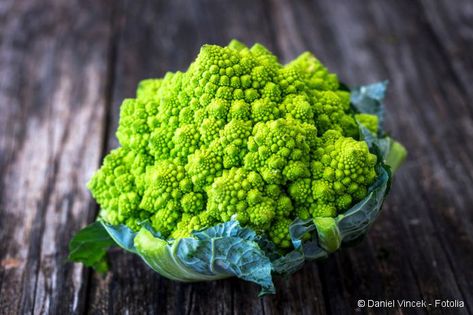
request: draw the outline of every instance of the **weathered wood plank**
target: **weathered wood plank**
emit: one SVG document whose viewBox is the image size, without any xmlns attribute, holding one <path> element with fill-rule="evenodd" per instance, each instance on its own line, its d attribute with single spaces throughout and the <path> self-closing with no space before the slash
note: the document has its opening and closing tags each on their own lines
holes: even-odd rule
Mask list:
<svg viewBox="0 0 473 315">
<path fill-rule="evenodd" d="M 472 312 L 473 290 L 472 286 L 473 272 L 471 265 L 473 258 L 473 217 L 470 206 L 473 202 L 472 185 L 473 177 L 471 156 L 473 152 L 470 140 L 473 123 L 472 109 L 469 104 L 472 100 L 460 85 L 451 68 L 448 56 L 437 43 L 429 38 L 429 30 L 423 25 L 422 8 L 409 1 L 402 1 L 383 8 L 374 2 L 372 8 L 374 14 L 384 14 L 386 18 L 379 18 L 377 23 L 382 31 L 388 33 L 394 28 L 400 39 L 396 49 L 391 49 L 384 45 L 379 47 L 380 55 L 386 55 L 388 70 L 400 83 L 398 93 L 392 93 L 394 103 L 399 105 L 394 109 L 403 120 L 392 121 L 393 129 L 400 131 L 409 142 L 413 164 L 407 166 L 403 175 L 410 175 L 403 183 L 410 188 L 392 198 L 399 209 L 406 209 L 397 212 L 414 241 L 405 245 L 412 254 L 412 263 L 417 275 L 423 296 L 432 299 L 437 297 L 464 300 L 467 305 L 461 312 Z M 393 15 L 393 11 L 404 12 L 403 17 L 404 24 L 400 24 Z M 415 203 L 411 200 L 413 191 L 418 192 Z M 391 64 L 398 54 L 399 64 Z M 419 245 L 426 247 L 418 254 Z M 404 94 L 409 96 L 409 102 L 405 102 Z M 405 215 L 401 215 L 408 209 L 413 209 Z M 409 120 L 407 127 L 404 120 Z M 463 71 L 471 72 L 471 68 Z"/>
<path fill-rule="evenodd" d="M 87 287 L 87 272 L 82 265 L 66 263 L 67 244 L 73 232 L 93 219 L 95 210 L 84 184 L 97 166 L 101 155 L 107 74 L 106 64 L 110 31 L 108 3 L 92 1 L 3 1 L 0 6 L 0 146 L 0 168 L 1 178 L 0 201 L 0 303 L 0 314 L 32 313 L 56 313 L 60 314 L 79 313 L 83 311 Z"/>
<path fill-rule="evenodd" d="M 428 22 L 435 37 L 435 40 L 445 55 L 445 60 L 458 79 L 458 87 L 473 100 L 473 91 L 470 86 L 473 79 L 473 75 L 471 71 L 473 68 L 473 58 L 472 54 L 473 48 L 473 2 L 466 0 L 452 2 L 443 0 L 428 1 L 420 0 L 423 9 L 426 22 Z"/>
</svg>

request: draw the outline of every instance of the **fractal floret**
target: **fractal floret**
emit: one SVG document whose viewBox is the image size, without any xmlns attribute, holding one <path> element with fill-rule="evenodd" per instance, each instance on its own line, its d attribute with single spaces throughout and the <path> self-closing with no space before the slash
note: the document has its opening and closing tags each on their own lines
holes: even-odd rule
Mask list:
<svg viewBox="0 0 473 315">
<path fill-rule="evenodd" d="M 386 135 L 382 129 L 381 102 L 384 95 L 385 82 L 350 90 L 310 53 L 306 52 L 288 64 L 282 65 L 276 56 L 259 43 L 249 48 L 234 39 L 228 46 L 204 45 L 196 59 L 185 72 L 170 72 L 160 79 L 148 79 L 140 82 L 135 98 L 125 100 L 121 107 L 119 125 L 116 133 L 120 146 L 108 154 L 87 186 L 101 208 L 97 223 L 85 229 L 71 243 L 71 258 L 96 267 L 104 267 L 103 252 L 107 244 L 95 245 L 90 241 L 89 247 L 101 253 L 89 256 L 76 246 L 87 244 L 87 234 L 102 233 L 122 247 L 141 256 L 152 268 L 170 279 L 185 281 L 209 280 L 235 276 L 260 284 L 264 293 L 274 292 L 270 274 L 294 272 L 306 260 L 319 258 L 362 236 L 377 215 L 389 187 L 392 169 L 384 163 L 389 159 L 392 168 L 397 168 L 406 153 L 403 147 Z"/>
</svg>

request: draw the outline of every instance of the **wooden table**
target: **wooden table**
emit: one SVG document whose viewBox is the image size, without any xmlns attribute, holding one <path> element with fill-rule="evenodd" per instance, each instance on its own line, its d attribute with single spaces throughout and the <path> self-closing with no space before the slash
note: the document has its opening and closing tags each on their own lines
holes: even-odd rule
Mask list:
<svg viewBox="0 0 473 315">
<path fill-rule="evenodd" d="M 216 1 L 36 0 L 0 0 L 0 314 L 30 313 L 100 313 L 123 314 L 164 313 L 314 314 L 379 313 L 424 313 L 467 314 L 473 312 L 473 88 L 473 2 L 466 0 L 437 0 L 295 1 L 273 0 Z M 409 149 L 409 158 L 397 175 L 383 212 L 364 242 L 357 247 L 338 252 L 325 261 L 309 264 L 290 278 L 276 280 L 278 295 L 257 299 L 258 286 L 234 279 L 208 283 L 184 284 L 170 281 L 154 273 L 137 258 L 118 249 L 110 253 L 111 271 L 104 276 L 66 260 L 68 242 L 75 231 L 94 220 L 98 208 L 84 185 L 108 151 L 118 145 L 115 136 L 119 107 L 123 98 L 133 96 L 137 82 L 143 78 L 161 76 L 168 70 L 185 69 L 203 43 L 225 44 L 234 37 L 247 43 L 262 42 L 286 62 L 305 50 L 311 50 L 347 83 L 354 86 L 388 78 L 391 82 L 387 102 L 387 129 Z M 357 299 L 387 300 L 394 299 L 427 300 L 462 300 L 464 308 L 358 308 Z"/>
</svg>

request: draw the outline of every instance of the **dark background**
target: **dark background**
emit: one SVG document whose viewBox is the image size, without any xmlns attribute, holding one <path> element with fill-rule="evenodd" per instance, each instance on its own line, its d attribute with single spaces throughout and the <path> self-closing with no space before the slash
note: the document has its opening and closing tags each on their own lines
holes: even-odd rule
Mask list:
<svg viewBox="0 0 473 315">
<path fill-rule="evenodd" d="M 473 163 L 471 157 L 473 153 L 473 2 L 465 0 L 437 0 L 295 1 L 273 0 L 216 1 L 36 0 L 0 0 L 0 313 L 94 313 L 170 313 L 311 314 L 315 313 L 346 314 L 355 312 L 384 313 L 451 313 L 467 314 L 473 312 Z M 114 138 L 122 98 L 133 96 L 136 85 L 143 78 L 161 76 L 167 71 L 183 70 L 195 57 L 202 43 L 226 44 L 233 37 L 250 44 L 260 41 L 286 62 L 306 50 L 312 51 L 347 84 L 356 85 L 389 79 L 387 129 L 408 148 L 409 158 L 397 174 L 383 213 L 361 245 L 335 253 L 325 261 L 308 264 L 290 278 L 276 278 L 277 295 L 258 299 L 258 286 L 234 279 L 208 283 L 182 284 L 159 277 L 134 256 L 115 249 L 110 255 L 111 271 L 104 276 L 66 260 L 68 242 L 75 231 L 94 220 L 97 208 L 85 186 L 107 152 L 118 144 Z M 357 299 L 423 299 L 430 303 L 437 299 L 463 300 L 465 308 L 369 309 L 357 307 Z"/>
</svg>

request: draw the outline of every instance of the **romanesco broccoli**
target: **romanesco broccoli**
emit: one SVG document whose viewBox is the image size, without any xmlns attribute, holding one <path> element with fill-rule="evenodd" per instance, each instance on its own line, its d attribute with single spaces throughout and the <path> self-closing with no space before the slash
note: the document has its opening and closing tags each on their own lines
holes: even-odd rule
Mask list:
<svg viewBox="0 0 473 315">
<path fill-rule="evenodd" d="M 136 231 L 145 220 L 165 238 L 180 238 L 190 236 L 192 231 L 203 229 L 235 217 L 243 226 L 248 226 L 273 241 L 281 251 L 290 247 L 289 226 L 294 219 L 332 218 L 345 211 L 367 195 L 367 189 L 375 180 L 376 156 L 369 152 L 367 144 L 360 139 L 357 121 L 376 133 L 378 122 L 376 116 L 356 113 L 350 106 L 350 93 L 341 89 L 336 75 L 331 73 L 308 51 L 286 65 L 282 65 L 275 56 L 262 45 L 256 44 L 250 48 L 235 40 L 227 46 L 204 45 L 197 58 L 185 72 L 168 73 L 161 79 L 147 79 L 139 84 L 136 98 L 125 100 L 121 107 L 119 126 L 116 134 L 121 146 L 106 157 L 102 166 L 87 185 L 101 207 L 100 217 L 106 222 L 114 225 L 123 224 Z"/>
</svg>

